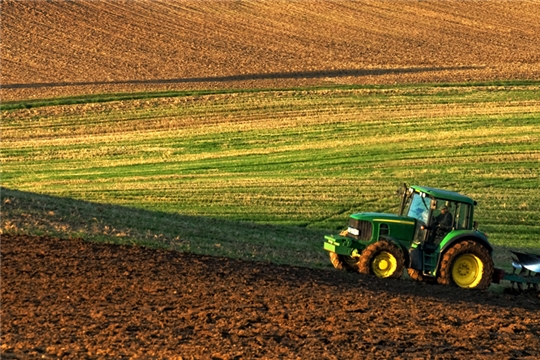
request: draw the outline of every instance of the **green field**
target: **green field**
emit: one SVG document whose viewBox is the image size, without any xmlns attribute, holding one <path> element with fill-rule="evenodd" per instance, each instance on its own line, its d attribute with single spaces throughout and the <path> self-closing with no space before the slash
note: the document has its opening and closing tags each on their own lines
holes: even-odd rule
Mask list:
<svg viewBox="0 0 540 360">
<path fill-rule="evenodd" d="M 144 94 L 118 94 L 2 104 L 2 232 L 11 233 L 49 234 L 66 237 L 80 236 L 91 240 L 150 244 L 203 253 L 310 266 L 327 266 L 326 255 L 322 249 L 323 234 L 341 229 L 352 212 L 369 211 L 396 212 L 399 199 L 393 195 L 401 183 L 439 187 L 464 193 L 479 202 L 475 216 L 502 258 L 506 248 L 540 250 L 540 81 L 467 84 L 368 86 L 239 91 L 175 92 Z"/>
</svg>

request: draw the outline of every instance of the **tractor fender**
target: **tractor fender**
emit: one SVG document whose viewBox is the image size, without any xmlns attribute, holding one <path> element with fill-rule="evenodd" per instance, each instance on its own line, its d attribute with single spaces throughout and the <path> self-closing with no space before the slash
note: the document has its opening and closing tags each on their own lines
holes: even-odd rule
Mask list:
<svg viewBox="0 0 540 360">
<path fill-rule="evenodd" d="M 440 250 L 435 269 L 438 274 L 440 263 L 441 265 L 442 256 L 447 250 L 456 244 L 463 241 L 467 240 L 471 240 L 476 242 L 485 247 L 491 255 L 493 250 L 493 248 L 488 241 L 487 236 L 483 233 L 477 230 L 473 231 L 467 230 L 463 230 L 459 231 L 452 231 L 441 241 L 440 246 Z"/>
<path fill-rule="evenodd" d="M 444 253 L 450 247 L 459 242 L 466 240 L 471 240 L 476 242 L 485 247 L 491 255 L 493 248 L 489 242 L 486 235 L 479 231 L 460 230 L 462 231 L 453 231 L 448 234 L 440 243 L 440 254 Z"/>
<path fill-rule="evenodd" d="M 402 250 L 404 256 L 405 262 L 405 264 L 409 264 L 410 259 L 409 258 L 409 253 L 408 248 L 405 247 L 401 242 L 394 238 L 389 236 L 381 235 L 378 241 L 387 241 L 394 244 L 396 246 L 400 249 Z"/>
</svg>

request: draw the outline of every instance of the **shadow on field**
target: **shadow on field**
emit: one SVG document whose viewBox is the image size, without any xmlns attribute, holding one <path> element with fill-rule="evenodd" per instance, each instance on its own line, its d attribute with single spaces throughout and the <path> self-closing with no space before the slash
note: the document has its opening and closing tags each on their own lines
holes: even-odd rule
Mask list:
<svg viewBox="0 0 540 360">
<path fill-rule="evenodd" d="M 488 304 L 501 307 L 521 307 L 538 306 L 538 299 L 535 295 L 514 301 L 515 297 L 494 291 L 483 292 L 460 290 L 451 287 L 412 282 L 408 279 L 394 280 L 379 279 L 371 276 L 341 272 L 331 268 L 327 255 L 322 248 L 322 237 L 327 231 L 293 227 L 259 224 L 165 213 L 112 205 L 94 203 L 15 190 L 1 188 L 1 232 L 5 237 L 9 234 L 26 234 L 36 236 L 49 236 L 67 239 L 80 238 L 91 242 L 147 246 L 216 257 L 214 262 L 223 264 L 233 261 L 245 270 L 265 269 L 261 276 L 274 276 L 281 273 L 280 278 L 294 285 L 312 283 L 350 291 L 380 291 L 401 296 L 427 297 L 435 301 L 455 302 L 457 297 L 462 301 L 474 304 Z"/>
<path fill-rule="evenodd" d="M 254 74 L 246 74 L 223 76 L 197 77 L 187 78 L 161 79 L 135 80 L 104 81 L 86 82 L 66 82 L 44 83 L 32 83 L 2 84 L 2 88 L 9 89 L 35 88 L 89 86 L 96 85 L 126 85 L 149 84 L 170 84 L 191 83 L 214 82 L 227 82 L 257 80 L 296 79 L 309 79 L 345 77 L 379 76 L 391 74 L 400 74 L 430 72 L 445 71 L 468 70 L 478 69 L 481 67 L 467 66 L 459 66 L 455 67 L 426 67 L 404 68 L 386 69 L 382 68 L 376 69 L 353 69 L 331 70 L 268 73 Z"/>
<path fill-rule="evenodd" d="M 2 220 L 1 227 L 2 233 L 56 236 L 63 238 L 81 238 L 91 241 L 119 244 L 142 245 L 209 255 L 272 262 L 279 264 L 294 264 L 311 267 L 324 267 L 329 266 L 326 255 L 321 249 L 324 235 L 327 231 L 294 226 L 261 224 L 200 216 L 191 216 L 109 204 L 104 204 L 10 189 L 1 187 Z"/>
</svg>

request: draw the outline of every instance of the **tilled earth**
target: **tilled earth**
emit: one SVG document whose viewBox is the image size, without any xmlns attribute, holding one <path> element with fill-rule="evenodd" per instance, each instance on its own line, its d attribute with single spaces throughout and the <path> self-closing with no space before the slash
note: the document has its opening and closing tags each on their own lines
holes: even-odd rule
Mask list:
<svg viewBox="0 0 540 360">
<path fill-rule="evenodd" d="M 540 76 L 540 8 L 537 2 L 520 0 L 506 1 L 378 1 L 366 0 L 353 2 L 324 0 L 296 1 L 271 0 L 215 1 L 182 0 L 150 1 L 115 0 L 39 1 L 2 0 L 1 96 L 3 101 L 100 93 L 190 89 L 255 88 L 277 88 L 335 84 L 376 84 L 483 81 L 522 79 L 537 80 Z"/>
<path fill-rule="evenodd" d="M 347 358 L 440 359 L 484 358 L 489 359 L 536 359 L 540 354 L 540 300 L 536 294 L 513 295 L 493 292 L 476 292 L 403 280 L 387 281 L 365 276 L 342 273 L 335 270 L 317 270 L 243 261 L 144 248 L 91 243 L 80 240 L 65 240 L 53 238 L 3 235 L 1 241 L 2 359 L 51 358 L 84 359 L 118 358 L 165 359 L 241 359 L 262 358 L 343 359 Z"/>
</svg>

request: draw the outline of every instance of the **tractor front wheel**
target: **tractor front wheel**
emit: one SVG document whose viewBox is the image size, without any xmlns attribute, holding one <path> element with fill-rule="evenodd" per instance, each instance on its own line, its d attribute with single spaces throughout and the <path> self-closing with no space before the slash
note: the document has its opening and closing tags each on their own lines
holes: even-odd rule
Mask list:
<svg viewBox="0 0 540 360">
<path fill-rule="evenodd" d="M 454 284 L 462 288 L 487 289 L 491 282 L 494 270 L 494 266 L 493 261 L 487 249 L 483 246 L 471 240 L 458 243 L 445 252 L 441 261 L 440 274 L 437 280 L 439 284 L 448 285 Z"/>
<path fill-rule="evenodd" d="M 387 241 L 379 241 L 367 247 L 362 253 L 358 265 L 360 273 L 374 275 L 380 278 L 401 278 L 404 268 L 405 259 L 402 250 L 395 245 Z"/>
<path fill-rule="evenodd" d="M 330 252 L 329 254 L 331 262 L 336 269 L 345 270 L 349 272 L 358 272 L 358 258 L 349 256 L 341 255 L 339 255 L 333 252 Z"/>
</svg>

